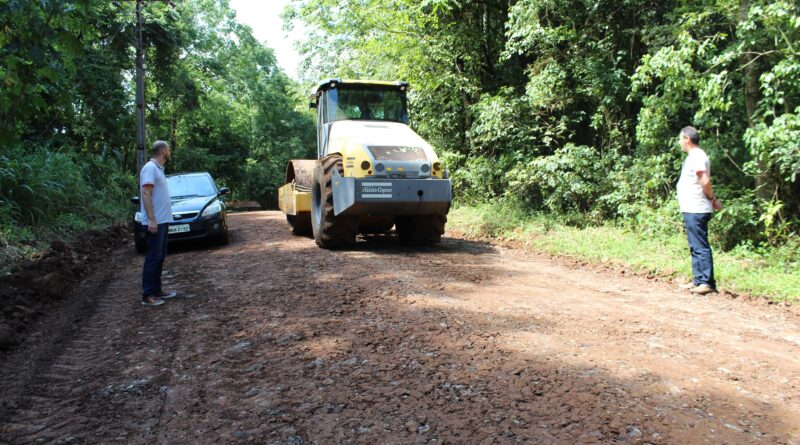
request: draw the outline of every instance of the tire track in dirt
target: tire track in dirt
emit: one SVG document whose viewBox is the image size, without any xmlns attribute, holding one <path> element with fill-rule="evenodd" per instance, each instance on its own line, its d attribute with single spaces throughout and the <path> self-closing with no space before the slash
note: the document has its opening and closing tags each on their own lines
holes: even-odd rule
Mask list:
<svg viewBox="0 0 800 445">
<path fill-rule="evenodd" d="M 121 256 L 117 255 L 110 267 L 91 278 L 77 289 L 72 301 L 66 302 L 60 313 L 52 314 L 40 323 L 45 333 L 44 343 L 36 347 L 31 356 L 18 355 L 10 360 L 3 369 L 2 379 L 6 382 L 13 382 L 16 376 L 8 374 L 22 369 L 29 371 L 16 386 L 9 385 L 3 395 L 3 411 L 16 408 L 17 412 L 13 422 L 4 424 L 2 439 L 17 443 L 25 443 L 47 441 L 73 441 L 81 438 L 70 433 L 77 425 L 89 423 L 81 411 L 84 396 L 94 384 L 93 376 L 96 370 L 109 366 L 107 357 L 113 354 L 107 339 L 114 331 L 113 326 L 117 315 L 114 305 L 122 295 L 114 284 L 116 271 Z"/>
<path fill-rule="evenodd" d="M 149 443 L 153 436 L 152 428 L 159 423 L 153 416 L 163 406 L 165 386 L 158 384 L 165 379 L 163 372 L 172 361 L 176 344 L 163 338 L 180 339 L 180 324 L 153 323 L 143 314 L 137 298 L 138 274 L 125 273 L 121 279 L 119 271 L 140 268 L 140 260 L 126 249 L 118 251 L 98 278 L 91 279 L 74 292 L 77 303 L 66 304 L 61 314 L 53 314 L 41 323 L 46 326 L 51 323 L 57 326 L 48 332 L 45 344 L 34 346 L 35 360 L 27 359 L 22 351 L 2 368 L 4 381 L 15 381 L 14 373 L 25 361 L 34 362 L 33 372 L 13 389 L 22 390 L 3 394 L 4 405 L 16 411 L 11 421 L 4 419 L 0 440 L 16 443 L 67 442 L 95 442 L 91 437 L 106 437 L 125 442 L 133 438 Z M 134 367 L 138 378 L 124 379 L 131 371 L 122 367 L 121 355 L 133 346 L 155 358 L 148 370 L 161 369 L 162 373 L 144 374 L 141 364 Z M 136 399 L 133 408 L 123 418 L 115 409 L 122 399 Z M 163 320 L 165 314 L 154 314 Z M 148 329 L 155 324 L 158 330 Z"/>
<path fill-rule="evenodd" d="M 137 305 L 140 257 L 119 249 L 107 268 L 83 285 L 83 292 L 96 291 L 95 310 L 73 310 L 74 320 L 48 332 L 52 339 L 26 345 L 41 362 L 26 377 L 17 371 L 29 360 L 10 358 L 0 369 L 4 382 L 0 442 L 236 443 L 314 444 L 343 443 L 798 443 L 800 425 L 798 320 L 791 313 L 721 298 L 694 298 L 641 278 L 621 277 L 578 268 L 491 245 L 452 238 L 435 248 L 404 248 L 392 238 L 373 237 L 343 251 L 318 250 L 312 240 L 290 236 L 282 216 L 274 211 L 231 215 L 232 241 L 228 247 L 175 250 L 167 260 L 166 282 L 185 296 L 154 310 Z"/>
</svg>

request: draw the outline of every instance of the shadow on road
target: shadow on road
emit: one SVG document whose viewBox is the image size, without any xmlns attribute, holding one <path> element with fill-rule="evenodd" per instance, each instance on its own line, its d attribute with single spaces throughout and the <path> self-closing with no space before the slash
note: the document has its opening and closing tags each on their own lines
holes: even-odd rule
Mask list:
<svg viewBox="0 0 800 445">
<path fill-rule="evenodd" d="M 665 373 L 636 371 L 637 363 L 625 362 L 627 375 L 604 367 L 610 360 L 624 363 L 629 357 L 613 356 L 596 365 L 529 347 L 580 318 L 595 321 L 591 314 L 574 314 L 569 309 L 544 315 L 501 306 L 491 284 L 508 279 L 492 245 L 448 238 L 440 246 L 421 248 L 398 245 L 395 239 L 370 238 L 342 251 L 320 250 L 312 240 L 292 237 L 274 211 L 231 217 L 232 243 L 226 247 L 192 246 L 171 250 L 169 285 L 194 298 L 176 298 L 157 310 L 142 310 L 133 291 L 130 298 L 118 292 L 137 287 L 138 275 L 132 255 L 117 260 L 121 267 L 112 283 L 98 282 L 96 295 L 106 295 L 93 318 L 73 324 L 86 330 L 71 330 L 52 360 L 60 367 L 43 366 L 31 378 L 21 379 L 10 371 L 8 383 L 27 395 L 28 382 L 35 382 L 36 395 L 6 406 L 7 430 L 0 431 L 0 441 L 31 442 L 69 437 L 86 444 L 120 441 L 131 443 L 623 443 L 773 443 L 790 440 L 791 413 L 754 395 L 724 393 L 710 389 L 671 389 Z M 588 333 L 576 333 L 573 343 L 594 343 L 601 351 L 607 339 Z"/>
</svg>

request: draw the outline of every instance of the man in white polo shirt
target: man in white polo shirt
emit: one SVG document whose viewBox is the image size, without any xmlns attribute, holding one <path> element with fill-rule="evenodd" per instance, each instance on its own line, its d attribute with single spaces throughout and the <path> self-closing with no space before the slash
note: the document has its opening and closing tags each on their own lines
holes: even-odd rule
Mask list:
<svg viewBox="0 0 800 445">
<path fill-rule="evenodd" d="M 682 150 L 687 153 L 677 185 L 677 195 L 681 211 L 683 215 L 692 261 L 692 267 L 694 279 L 690 288 L 691 292 L 701 295 L 717 291 L 714 273 L 712 252 L 708 240 L 708 223 L 712 216 L 713 211 L 721 210 L 721 205 L 714 195 L 711 182 L 710 160 L 704 151 L 699 147 L 700 139 L 698 131 L 694 127 L 688 126 L 680 130 L 679 141 Z"/>
<path fill-rule="evenodd" d="M 153 145 L 151 159 L 143 167 L 140 173 L 142 225 L 147 226 L 146 245 L 146 251 L 142 275 L 142 304 L 146 306 L 158 306 L 164 303 L 164 299 L 176 296 L 176 292 L 166 292 L 161 287 L 161 279 L 163 263 L 166 256 L 167 247 L 168 225 L 173 221 L 170 196 L 163 165 L 172 157 L 169 145 L 163 141 L 156 141 Z"/>
</svg>

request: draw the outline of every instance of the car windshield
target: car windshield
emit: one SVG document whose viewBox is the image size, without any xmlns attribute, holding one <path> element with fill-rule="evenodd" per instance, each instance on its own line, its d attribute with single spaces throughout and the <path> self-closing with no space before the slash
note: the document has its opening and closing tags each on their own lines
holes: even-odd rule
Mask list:
<svg viewBox="0 0 800 445">
<path fill-rule="evenodd" d="M 399 122 L 403 122 L 405 117 L 406 101 L 404 93 L 400 91 L 386 90 L 371 90 L 339 88 L 338 93 L 338 103 L 331 120 L 379 120 Z"/>
<path fill-rule="evenodd" d="M 178 198 L 198 196 L 208 196 L 216 194 L 216 189 L 213 182 L 210 177 L 203 175 L 191 175 L 189 176 L 175 176 L 167 178 L 169 192 L 171 198 Z"/>
</svg>

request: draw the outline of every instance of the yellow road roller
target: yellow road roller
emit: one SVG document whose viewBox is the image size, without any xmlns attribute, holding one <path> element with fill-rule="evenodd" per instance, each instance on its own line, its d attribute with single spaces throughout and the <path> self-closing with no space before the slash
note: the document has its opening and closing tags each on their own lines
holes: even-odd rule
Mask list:
<svg viewBox="0 0 800 445">
<path fill-rule="evenodd" d="M 396 81 L 345 80 L 335 78 L 322 81 L 312 90 L 310 106 L 317 111 L 317 160 L 289 160 L 286 172 L 286 183 L 279 190 L 279 207 L 285 213 L 292 232 L 297 235 L 312 235 L 321 248 L 334 248 L 355 242 L 356 235 L 389 232 L 393 226 L 401 241 L 416 244 L 436 244 L 442 239 L 452 199 L 452 185 L 447 173 L 432 147 L 408 126 L 407 82 Z"/>
</svg>

